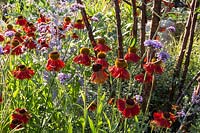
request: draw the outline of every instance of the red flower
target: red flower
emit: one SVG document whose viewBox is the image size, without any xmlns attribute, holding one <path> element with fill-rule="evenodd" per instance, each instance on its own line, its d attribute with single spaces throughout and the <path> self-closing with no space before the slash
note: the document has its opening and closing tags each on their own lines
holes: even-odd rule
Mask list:
<svg viewBox="0 0 200 133">
<path fill-rule="evenodd" d="M 94 101 L 88 106 L 88 110 L 93 111 L 95 111 L 97 109 L 97 105 L 96 101 Z"/>
<path fill-rule="evenodd" d="M 19 129 L 23 127 L 22 124 L 22 122 L 21 121 L 17 119 L 13 119 L 11 122 L 10 127 L 12 129 L 17 128 L 15 129 Z"/>
<path fill-rule="evenodd" d="M 99 52 L 97 55 L 97 59 L 95 59 L 95 63 L 97 64 L 101 64 L 102 65 L 102 69 L 104 69 L 108 68 L 108 64 L 109 65 L 105 58 L 106 58 L 106 54 L 103 52 Z"/>
<path fill-rule="evenodd" d="M 14 40 L 18 40 L 21 44 L 24 40 L 21 36 L 21 33 L 17 32 L 16 31 L 14 38 Z"/>
<path fill-rule="evenodd" d="M 144 70 L 148 73 L 152 74 L 153 73 L 162 74 L 164 72 L 164 68 L 162 66 L 162 61 L 159 61 L 155 62 L 150 62 L 143 65 Z"/>
<path fill-rule="evenodd" d="M 77 29 L 84 29 L 85 25 L 84 26 L 83 20 L 78 19 L 74 24 L 73 27 Z"/>
<path fill-rule="evenodd" d="M 40 16 L 37 21 L 39 23 L 46 23 L 50 21 L 50 20 L 51 19 L 47 18 L 41 14 L 40 15 Z"/>
<path fill-rule="evenodd" d="M 133 47 L 131 47 L 128 49 L 128 53 L 125 54 L 124 59 L 128 62 L 136 63 L 137 62 L 141 59 L 140 58 L 136 53 L 137 49 Z"/>
<path fill-rule="evenodd" d="M 0 35 L 0 42 L 3 42 L 5 39 L 3 35 L 1 33 Z"/>
<path fill-rule="evenodd" d="M 70 17 L 66 17 L 64 18 L 63 29 L 66 29 L 69 25 L 71 22 L 71 18 Z"/>
<path fill-rule="evenodd" d="M 79 39 L 79 36 L 75 33 L 73 33 L 71 37 L 71 38 L 75 39 Z"/>
<path fill-rule="evenodd" d="M 33 23 L 27 23 L 27 25 L 25 25 L 23 29 L 25 33 L 26 31 L 27 35 L 29 33 L 34 33 L 36 30 L 36 28 Z"/>
<path fill-rule="evenodd" d="M 60 56 L 58 52 L 56 51 L 54 51 L 49 54 L 49 58 L 47 62 L 46 69 L 49 71 L 60 71 L 63 67 L 64 69 L 65 63 L 61 60 L 59 59 L 59 55 Z"/>
<path fill-rule="evenodd" d="M 152 81 L 152 76 L 151 75 L 147 73 L 146 75 L 142 73 L 143 74 L 139 74 L 134 77 L 136 81 L 140 82 L 141 83 L 151 83 Z"/>
<path fill-rule="evenodd" d="M 118 99 L 116 103 L 117 103 L 117 107 L 120 112 L 121 112 L 124 117 L 128 118 L 132 118 L 134 116 L 139 114 L 140 112 L 140 106 L 138 105 L 134 99 L 130 99 L 130 98 L 128 99 Z"/>
<path fill-rule="evenodd" d="M 108 68 L 108 69 L 111 74 L 114 78 L 119 78 L 129 80 L 130 79 L 130 75 L 128 71 L 126 70 L 127 64 L 123 59 L 116 59 L 115 64 L 116 65 Z"/>
<path fill-rule="evenodd" d="M 22 16 L 18 16 L 16 23 L 17 24 L 21 26 L 25 26 L 27 24 L 27 20 Z"/>
<path fill-rule="evenodd" d="M 27 124 L 29 120 L 31 117 L 31 116 L 27 111 L 26 109 L 22 108 L 23 109 L 18 108 L 16 109 L 15 110 L 11 117 L 12 121 L 11 120 L 10 128 L 13 129 L 15 128 L 18 129 L 23 127 L 23 124 Z"/>
<path fill-rule="evenodd" d="M 172 124 L 176 119 L 175 115 L 171 113 L 167 112 L 155 112 L 153 115 L 154 120 L 151 121 L 151 124 L 157 126 L 157 127 L 170 128 Z"/>
<path fill-rule="evenodd" d="M 49 48 L 49 46 L 46 41 L 43 41 L 40 43 L 41 45 L 40 49 L 45 48 Z"/>
<path fill-rule="evenodd" d="M 94 48 L 95 51 L 101 52 L 105 52 L 105 53 L 111 50 L 105 43 L 105 39 L 101 38 L 97 40 L 97 44 Z"/>
<path fill-rule="evenodd" d="M 36 44 L 35 43 L 32 39 L 28 39 L 27 41 L 23 43 L 28 49 L 35 49 L 36 48 Z"/>
<path fill-rule="evenodd" d="M 28 79 L 33 78 L 31 77 L 35 74 L 34 70 L 31 69 L 26 67 L 25 65 L 21 65 L 17 66 L 17 69 L 12 72 L 13 76 L 18 79 L 23 80 L 24 79 Z"/>
<path fill-rule="evenodd" d="M 2 94 L 0 92 L 0 105 L 3 101 Z"/>
<path fill-rule="evenodd" d="M 10 43 L 9 41 L 3 49 L 4 53 L 6 54 L 10 54 L 10 50 L 11 51 L 11 55 L 19 55 L 23 53 L 22 48 L 23 47 L 19 45 L 19 41 L 17 40 L 13 40 L 12 45 L 8 44 Z"/>
<path fill-rule="evenodd" d="M 91 82 L 97 84 L 101 84 L 105 83 L 105 82 L 108 78 L 108 74 L 102 69 L 102 65 L 100 64 L 94 64 L 92 68 L 93 70 L 93 72 L 91 76 Z"/>
<path fill-rule="evenodd" d="M 91 62 L 91 60 L 89 56 L 90 49 L 89 51 L 89 49 L 84 47 L 85 48 L 81 48 L 80 51 L 80 55 L 75 56 L 73 60 L 75 63 L 80 64 L 87 66 L 90 66 Z"/>
</svg>

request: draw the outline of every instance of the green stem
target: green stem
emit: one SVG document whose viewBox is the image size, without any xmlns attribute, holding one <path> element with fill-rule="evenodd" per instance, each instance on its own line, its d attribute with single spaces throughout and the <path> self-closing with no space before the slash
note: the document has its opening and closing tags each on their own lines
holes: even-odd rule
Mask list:
<svg viewBox="0 0 200 133">
<path fill-rule="evenodd" d="M 98 85 L 97 96 L 97 106 L 98 106 L 96 118 L 97 120 L 97 121 L 96 125 L 97 123 L 96 128 L 96 133 L 98 133 L 99 127 L 99 123 L 98 125 L 99 121 L 100 112 L 98 111 L 101 103 L 101 95 L 102 85 L 100 84 Z"/>
</svg>

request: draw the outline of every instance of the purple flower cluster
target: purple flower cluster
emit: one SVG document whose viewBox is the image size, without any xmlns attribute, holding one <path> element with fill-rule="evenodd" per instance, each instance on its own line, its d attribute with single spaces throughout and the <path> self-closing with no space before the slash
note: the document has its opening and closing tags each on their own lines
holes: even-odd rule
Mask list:
<svg viewBox="0 0 200 133">
<path fill-rule="evenodd" d="M 161 61 L 166 62 L 167 59 L 171 57 L 170 56 L 167 52 L 161 51 L 163 52 L 158 53 L 157 57 L 159 58 L 157 59 L 163 60 Z"/>
<path fill-rule="evenodd" d="M 167 30 L 171 32 L 175 32 L 176 30 L 174 26 L 170 26 L 166 28 Z"/>
<path fill-rule="evenodd" d="M 78 3 L 75 3 L 71 5 L 73 6 L 70 7 L 70 11 L 73 12 L 75 12 L 79 10 L 80 9 L 86 8 L 84 6 Z"/>
<path fill-rule="evenodd" d="M 162 46 L 161 42 L 160 42 L 156 40 L 147 40 L 144 42 L 144 46 L 155 48 L 159 48 L 158 49 L 162 48 Z"/>
<path fill-rule="evenodd" d="M 13 37 L 15 34 L 15 32 L 11 30 L 7 31 L 5 33 L 6 38 L 7 37 Z"/>
<path fill-rule="evenodd" d="M 135 95 L 135 99 L 138 103 L 142 103 L 143 101 L 143 97 L 139 95 Z"/>
<path fill-rule="evenodd" d="M 191 102 L 194 104 L 198 104 L 199 106 L 200 102 L 200 82 L 196 88 L 195 87 L 192 95 Z"/>
<path fill-rule="evenodd" d="M 71 74 L 59 73 L 58 76 L 58 78 L 61 84 L 64 84 L 67 80 L 71 78 Z"/>
<path fill-rule="evenodd" d="M 0 46 L 0 55 L 4 54 L 3 48 L 4 47 Z"/>
</svg>

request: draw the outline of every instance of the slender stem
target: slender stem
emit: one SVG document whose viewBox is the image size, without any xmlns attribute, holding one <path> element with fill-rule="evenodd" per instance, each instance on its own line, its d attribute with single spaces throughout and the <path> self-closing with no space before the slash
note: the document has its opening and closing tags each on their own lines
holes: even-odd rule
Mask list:
<svg viewBox="0 0 200 133">
<path fill-rule="evenodd" d="M 124 127 L 124 133 L 127 133 L 127 118 L 125 118 Z"/>
<path fill-rule="evenodd" d="M 124 59 L 123 58 L 123 44 L 122 46 L 123 42 L 123 39 L 121 29 L 121 22 L 120 13 L 120 9 L 118 0 L 114 0 L 115 6 L 115 12 L 117 23 L 116 22 L 117 26 L 117 30 L 118 44 L 118 58 Z"/>
</svg>

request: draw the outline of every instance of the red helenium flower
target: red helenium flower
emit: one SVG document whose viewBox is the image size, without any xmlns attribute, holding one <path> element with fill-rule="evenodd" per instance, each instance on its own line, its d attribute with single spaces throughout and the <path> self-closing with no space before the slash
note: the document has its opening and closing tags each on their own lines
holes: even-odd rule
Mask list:
<svg viewBox="0 0 200 133">
<path fill-rule="evenodd" d="M 176 119 L 175 115 L 169 112 L 156 112 L 153 114 L 153 118 L 154 118 L 151 122 L 151 124 L 157 126 L 157 127 L 170 128 L 172 124 Z"/>
<path fill-rule="evenodd" d="M 63 29 L 66 29 L 69 25 L 71 22 L 71 18 L 69 17 L 65 17 L 64 20 L 63 25 Z"/>
<path fill-rule="evenodd" d="M 130 79 L 130 75 L 128 71 L 126 70 L 127 64 L 123 59 L 117 59 L 115 62 L 115 66 L 112 66 L 108 68 L 109 71 L 114 78 L 119 78 L 129 80 Z"/>
<path fill-rule="evenodd" d="M 11 51 L 11 55 L 19 55 L 23 53 L 22 48 L 23 47 L 19 45 L 19 41 L 17 40 L 13 40 L 12 45 L 8 44 L 10 43 L 9 41 L 3 49 L 4 53 L 6 54 L 10 54 Z"/>
<path fill-rule="evenodd" d="M 135 63 L 139 61 L 140 59 L 140 58 L 136 53 L 137 49 L 133 47 L 131 47 L 127 50 L 129 51 L 125 54 L 124 58 L 127 62 L 131 62 Z"/>
<path fill-rule="evenodd" d="M 101 64 L 102 65 L 102 69 L 104 69 L 108 68 L 109 65 L 105 58 L 106 58 L 106 53 L 102 52 L 100 52 L 97 54 L 97 58 L 95 58 L 95 63 L 97 64 Z"/>
<path fill-rule="evenodd" d="M 101 38 L 97 40 L 97 44 L 94 48 L 95 51 L 101 52 L 105 52 L 105 53 L 111 50 L 105 43 L 105 39 Z"/>
<path fill-rule="evenodd" d="M 152 76 L 151 75 L 147 73 L 146 75 L 142 73 L 143 74 L 139 74 L 134 77 L 135 80 L 141 83 L 151 83 L 152 81 Z"/>
<path fill-rule="evenodd" d="M 54 51 L 49 54 L 49 58 L 47 62 L 46 69 L 49 71 L 60 71 L 63 67 L 64 69 L 65 64 L 60 58 L 59 60 L 59 56 L 60 56 L 58 52 L 56 51 Z"/>
<path fill-rule="evenodd" d="M 140 112 L 140 108 L 139 103 L 138 105 L 134 99 L 130 99 L 130 98 L 128 99 L 118 99 L 116 102 L 118 110 L 120 111 L 125 118 L 130 118 L 134 117 L 134 116 L 139 114 Z"/>
<path fill-rule="evenodd" d="M 0 42 L 3 42 L 5 40 L 4 36 L 0 34 Z"/>
<path fill-rule="evenodd" d="M 83 20 L 78 19 L 73 25 L 74 28 L 79 29 L 84 29 L 85 25 L 84 26 Z"/>
<path fill-rule="evenodd" d="M 16 23 L 17 24 L 21 26 L 25 26 L 27 24 L 27 20 L 22 16 L 18 16 Z"/>
<path fill-rule="evenodd" d="M 86 66 L 90 66 L 91 62 L 91 60 L 89 56 L 90 49 L 89 51 L 89 49 L 84 47 L 85 48 L 81 48 L 80 53 L 80 54 L 74 57 L 73 61 L 78 64 L 81 64 Z"/>
<path fill-rule="evenodd" d="M 102 69 L 102 65 L 100 64 L 94 64 L 92 68 L 93 70 L 93 72 L 91 76 L 91 82 L 95 83 L 96 84 L 101 84 L 105 83 L 105 82 L 108 78 L 108 74 Z"/>
<path fill-rule="evenodd" d="M 12 72 L 13 76 L 18 79 L 23 80 L 24 79 L 28 79 L 33 78 L 31 77 L 35 74 L 34 70 L 31 69 L 26 67 L 25 65 L 21 65 L 17 66 L 17 69 Z"/>
<path fill-rule="evenodd" d="M 162 74 L 164 71 L 164 69 L 161 65 L 161 61 L 160 61 L 157 63 L 150 62 L 143 65 L 144 70 L 148 73 L 152 74 L 153 73 Z"/>
</svg>

